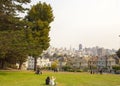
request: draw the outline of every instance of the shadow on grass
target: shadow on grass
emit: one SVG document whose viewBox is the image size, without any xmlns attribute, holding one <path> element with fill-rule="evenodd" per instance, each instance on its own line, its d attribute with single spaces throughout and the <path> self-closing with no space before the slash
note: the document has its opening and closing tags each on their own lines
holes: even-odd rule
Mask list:
<svg viewBox="0 0 120 86">
<path fill-rule="evenodd" d="M 49 86 L 51 85 L 41 84 L 39 85 L 42 86 Z"/>
<path fill-rule="evenodd" d="M 8 74 L 5 72 L 1 72 L 0 70 L 0 75 L 3 76 Z"/>
</svg>

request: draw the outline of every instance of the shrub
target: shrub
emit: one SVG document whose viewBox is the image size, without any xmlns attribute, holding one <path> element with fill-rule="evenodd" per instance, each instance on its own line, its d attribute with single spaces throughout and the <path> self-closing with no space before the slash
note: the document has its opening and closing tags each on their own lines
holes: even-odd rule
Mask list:
<svg viewBox="0 0 120 86">
<path fill-rule="evenodd" d="M 112 68 L 115 70 L 120 70 L 120 66 L 113 66 Z"/>
<path fill-rule="evenodd" d="M 65 71 L 67 71 L 71 70 L 71 67 L 70 66 L 64 66 L 61 68 Z"/>
</svg>

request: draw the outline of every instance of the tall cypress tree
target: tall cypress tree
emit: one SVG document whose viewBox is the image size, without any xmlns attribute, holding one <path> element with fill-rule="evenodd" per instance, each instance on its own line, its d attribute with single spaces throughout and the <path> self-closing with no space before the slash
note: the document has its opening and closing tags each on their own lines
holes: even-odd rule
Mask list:
<svg viewBox="0 0 120 86">
<path fill-rule="evenodd" d="M 34 71 L 35 69 L 36 71 L 37 57 L 39 57 L 41 53 L 49 47 L 49 43 L 50 39 L 49 34 L 50 28 L 50 24 L 54 19 L 53 13 L 52 9 L 50 5 L 45 3 L 46 2 L 42 3 L 41 2 L 37 3 L 38 4 L 32 6 L 32 7 L 28 13 L 27 17 L 26 15 L 26 20 L 29 21 L 29 22 L 31 26 L 29 26 L 29 28 L 31 31 L 31 36 L 28 37 L 32 40 L 29 40 L 30 47 L 29 50 L 30 48 L 30 53 L 35 59 Z"/>
</svg>

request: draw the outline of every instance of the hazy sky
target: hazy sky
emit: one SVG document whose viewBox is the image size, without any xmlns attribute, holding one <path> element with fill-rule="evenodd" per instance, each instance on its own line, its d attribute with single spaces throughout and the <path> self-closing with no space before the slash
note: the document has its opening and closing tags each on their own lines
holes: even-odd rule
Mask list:
<svg viewBox="0 0 120 86">
<path fill-rule="evenodd" d="M 50 3 L 53 9 L 53 11 L 55 18 L 53 23 L 51 23 L 51 29 L 50 34 L 51 40 L 50 44 L 54 47 L 58 47 L 58 48 L 62 47 L 66 47 L 68 48 L 70 47 L 78 49 L 78 46 L 80 43 L 83 44 L 83 47 L 91 47 L 98 46 L 107 48 L 112 49 L 112 48 L 117 49 L 120 47 L 120 36 L 119 38 L 120 32 L 120 0 L 32 0 L 32 4 L 34 4 L 39 1 Z"/>
</svg>

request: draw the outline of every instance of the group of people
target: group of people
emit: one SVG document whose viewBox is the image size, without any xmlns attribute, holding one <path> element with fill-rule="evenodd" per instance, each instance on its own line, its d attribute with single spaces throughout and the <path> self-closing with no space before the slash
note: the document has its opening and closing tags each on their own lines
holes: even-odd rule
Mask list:
<svg viewBox="0 0 120 86">
<path fill-rule="evenodd" d="M 37 69 L 35 73 L 36 74 L 41 74 L 43 73 L 39 70 L 41 69 Z"/>
<path fill-rule="evenodd" d="M 46 85 L 55 86 L 56 86 L 55 80 L 56 78 L 52 76 L 51 78 L 48 76 L 45 81 Z"/>
<path fill-rule="evenodd" d="M 90 73 L 91 74 L 99 73 L 102 74 L 103 73 L 103 69 L 93 70 L 91 68 Z"/>
</svg>

